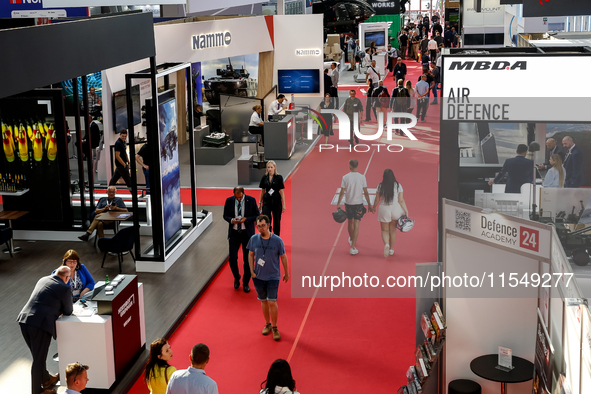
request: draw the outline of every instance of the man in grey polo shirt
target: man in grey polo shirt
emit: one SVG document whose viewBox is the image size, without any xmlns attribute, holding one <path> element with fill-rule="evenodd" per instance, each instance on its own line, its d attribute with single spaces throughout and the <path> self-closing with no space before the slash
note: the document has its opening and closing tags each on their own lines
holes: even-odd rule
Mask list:
<svg viewBox="0 0 591 394">
<path fill-rule="evenodd" d="M 199 343 L 193 347 L 190 355 L 191 365 L 188 369 L 175 371 L 168 382 L 166 394 L 218 394 L 218 388 L 216 382 L 205 374 L 204 368 L 208 363 L 210 359 L 210 354 L 209 349 L 205 344 Z"/>
<path fill-rule="evenodd" d="M 425 122 L 425 118 L 427 110 L 429 104 L 427 95 L 429 91 L 430 87 L 426 81 L 428 77 L 424 74 L 423 74 L 420 81 L 416 83 L 415 89 L 417 93 L 417 117 L 423 122 Z"/>
</svg>

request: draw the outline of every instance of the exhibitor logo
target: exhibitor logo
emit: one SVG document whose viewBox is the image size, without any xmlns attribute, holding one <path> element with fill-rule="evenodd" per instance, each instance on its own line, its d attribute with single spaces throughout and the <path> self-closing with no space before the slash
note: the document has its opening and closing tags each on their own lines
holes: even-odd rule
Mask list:
<svg viewBox="0 0 591 394">
<path fill-rule="evenodd" d="M 208 33 L 210 34 L 192 35 L 192 49 L 195 50 L 225 46 L 229 46 L 231 42 L 232 38 L 230 32 L 226 31 L 227 32 Z"/>
<path fill-rule="evenodd" d="M 476 61 L 478 62 L 470 61 L 452 61 L 448 69 L 449 70 L 472 70 L 476 71 L 487 70 L 495 70 L 493 71 L 502 70 L 527 70 L 527 61 L 517 61 L 512 64 L 507 61 L 497 61 L 493 63 L 489 61 Z"/>
<path fill-rule="evenodd" d="M 353 112 L 353 122 L 351 122 L 349 115 L 340 110 L 330 109 L 322 109 L 318 112 L 310 109 L 308 113 L 307 130 L 307 139 L 313 139 L 313 122 L 315 121 L 321 129 L 328 128 L 326 121 L 322 115 L 334 115 L 338 121 L 339 125 L 338 139 L 348 141 L 351 137 L 351 123 L 353 123 L 353 133 L 359 140 L 366 141 L 377 141 L 383 138 L 384 113 L 380 112 L 378 116 L 377 129 L 376 133 L 367 135 L 359 132 L 359 112 Z M 386 140 L 392 141 L 393 131 L 398 129 L 411 140 L 415 141 L 418 140 L 409 129 L 417 125 L 417 119 L 415 115 L 405 112 L 387 112 L 386 133 Z M 370 146 L 366 144 L 355 145 L 355 152 L 366 152 L 370 150 Z M 399 152 L 403 150 L 402 145 L 393 144 L 386 147 L 389 152 Z M 334 149 L 335 147 L 329 144 L 322 144 L 318 147 L 320 151 Z M 395 123 L 394 118 L 400 118 L 402 123 Z M 372 144 L 372 146 L 377 146 L 379 152 L 379 148 L 385 144 Z M 336 149 L 338 152 L 339 148 L 337 145 Z"/>
</svg>

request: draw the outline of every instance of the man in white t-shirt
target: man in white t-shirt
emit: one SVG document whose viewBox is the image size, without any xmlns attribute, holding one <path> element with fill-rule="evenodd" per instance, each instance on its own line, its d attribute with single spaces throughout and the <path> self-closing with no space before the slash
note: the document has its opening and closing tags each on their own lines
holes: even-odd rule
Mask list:
<svg viewBox="0 0 591 394">
<path fill-rule="evenodd" d="M 361 174 L 357 171 L 358 163 L 357 159 L 350 159 L 349 164 L 350 172 L 342 177 L 341 189 L 337 204 L 338 208 L 344 195 L 345 197 L 345 210 L 347 214 L 348 222 L 348 228 L 350 248 L 350 254 L 354 255 L 358 254 L 358 250 L 356 244 L 358 238 L 360 221 L 367 209 L 364 206 L 363 195 L 365 195 L 369 211 L 373 213 L 373 209 L 370 203 L 369 195 L 367 189 L 367 182 L 365 176 Z"/>
<path fill-rule="evenodd" d="M 373 87 L 376 88 L 378 87 L 378 83 L 381 79 L 380 70 L 376 65 L 376 60 L 372 60 L 371 65 L 367 68 L 366 77 L 366 84 L 370 78 L 373 82 Z"/>
</svg>

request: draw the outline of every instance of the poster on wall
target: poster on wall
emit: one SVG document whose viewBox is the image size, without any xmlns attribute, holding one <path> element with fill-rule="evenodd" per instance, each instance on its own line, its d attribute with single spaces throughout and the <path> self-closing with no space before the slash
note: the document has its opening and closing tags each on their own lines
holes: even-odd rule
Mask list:
<svg viewBox="0 0 591 394">
<path fill-rule="evenodd" d="M 201 68 L 201 62 L 191 63 L 191 68 L 192 72 L 191 73 L 193 81 L 193 85 L 195 90 L 193 94 L 194 102 L 200 105 L 204 104 L 203 103 L 203 86 Z M 198 120 L 193 120 L 196 122 Z"/>
<path fill-rule="evenodd" d="M 165 247 L 169 246 L 169 242 L 181 228 L 182 224 L 182 216 L 180 198 L 180 183 L 179 164 L 178 145 L 177 122 L 176 101 L 174 98 L 159 104 L 159 125 L 160 147 L 160 154 L 162 178 L 162 195 L 163 221 L 165 241 Z"/>
<path fill-rule="evenodd" d="M 548 333 L 546 329 L 543 316 L 539 308 L 537 309 L 538 315 L 536 334 L 534 370 L 533 394 L 547 394 L 551 393 L 552 385 L 552 367 L 554 350 Z"/>
<path fill-rule="evenodd" d="M 62 196 L 59 191 L 69 171 L 65 168 L 60 169 L 60 155 L 65 146 L 65 123 L 63 113 L 63 103 L 61 89 L 44 89 L 29 92 L 20 96 L 0 100 L 0 117 L 3 147 L 0 153 L 0 190 L 5 194 L 3 198 L 3 210 L 22 210 L 31 212 L 18 221 L 30 221 L 65 224 Z"/>
</svg>

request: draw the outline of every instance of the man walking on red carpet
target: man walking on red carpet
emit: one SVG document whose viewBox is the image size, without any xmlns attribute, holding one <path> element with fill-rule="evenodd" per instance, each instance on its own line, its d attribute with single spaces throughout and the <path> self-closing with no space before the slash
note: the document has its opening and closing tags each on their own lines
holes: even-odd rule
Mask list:
<svg viewBox="0 0 591 394">
<path fill-rule="evenodd" d="M 283 266 L 284 272 L 283 280 L 287 283 L 289 279 L 288 261 L 285 252 L 284 244 L 280 237 L 274 234 L 269 231 L 269 216 L 262 215 L 257 218 L 257 228 L 260 233 L 251 237 L 247 247 L 249 251 L 249 263 L 251 274 L 257 295 L 257 299 L 261 301 L 261 305 L 266 324 L 262 332 L 263 335 L 268 335 L 272 330 L 274 340 L 277 341 L 281 338 L 277 326 L 278 311 L 277 300 L 278 288 L 281 277 L 280 266 L 280 259 Z"/>
<path fill-rule="evenodd" d="M 207 376 L 204 370 L 205 366 L 210 362 L 210 353 L 209 349 L 205 344 L 199 343 L 193 347 L 190 355 L 191 365 L 187 370 L 178 370 L 173 373 L 167 385 L 166 394 L 218 394 L 218 389 L 217 384 L 214 380 Z"/>
<path fill-rule="evenodd" d="M 373 210 L 367 189 L 367 182 L 365 176 L 361 174 L 357 171 L 358 165 L 358 159 L 350 159 L 349 164 L 350 172 L 342 177 L 341 189 L 337 203 L 338 208 L 345 193 L 345 210 L 347 214 L 350 250 L 350 254 L 354 255 L 358 254 L 358 250 L 356 244 L 358 238 L 360 221 L 366 211 L 363 201 L 363 193 L 368 203 L 368 208 L 372 213 Z"/>
</svg>

